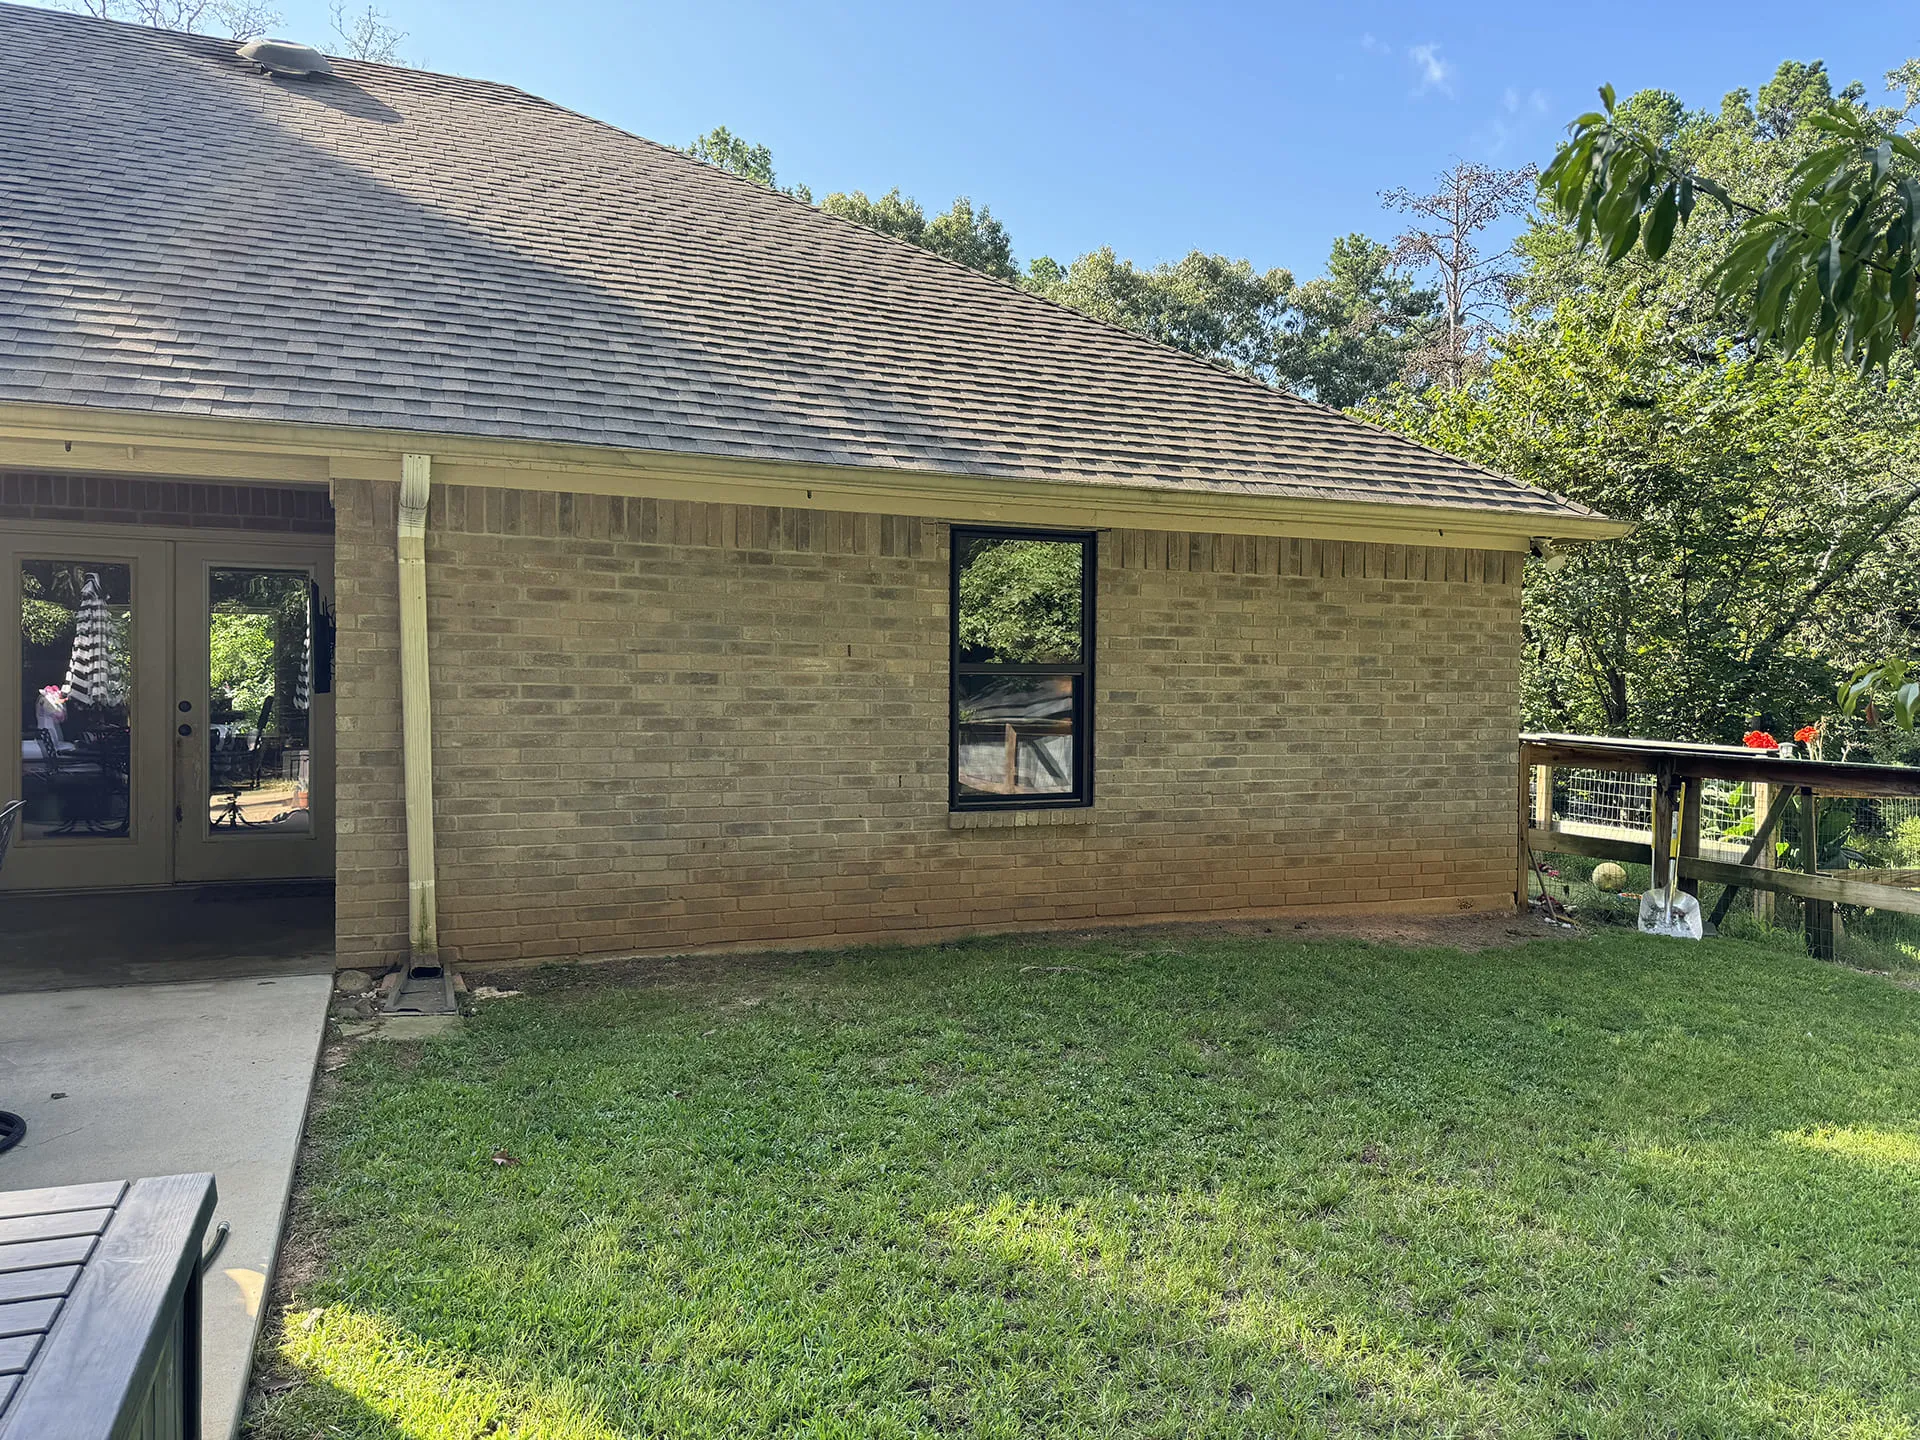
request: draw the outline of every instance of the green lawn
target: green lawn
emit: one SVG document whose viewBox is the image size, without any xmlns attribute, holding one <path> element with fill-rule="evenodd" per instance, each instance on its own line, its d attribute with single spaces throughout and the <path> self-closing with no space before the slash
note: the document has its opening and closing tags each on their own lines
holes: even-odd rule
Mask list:
<svg viewBox="0 0 1920 1440">
<path fill-rule="evenodd" d="M 588 971 L 484 1008 L 461 1034 L 422 1045 L 363 1045 L 330 1080 L 297 1208 L 298 1251 L 309 1256 L 252 1425 L 254 1436 L 594 1440 L 617 1436 L 1913 1435 L 1920 1413 L 1920 996 L 1876 978 L 1737 941 L 1693 946 L 1623 934 L 1478 953 L 1159 934 L 1070 945 L 1007 941 L 666 967 L 661 983 Z"/>
</svg>

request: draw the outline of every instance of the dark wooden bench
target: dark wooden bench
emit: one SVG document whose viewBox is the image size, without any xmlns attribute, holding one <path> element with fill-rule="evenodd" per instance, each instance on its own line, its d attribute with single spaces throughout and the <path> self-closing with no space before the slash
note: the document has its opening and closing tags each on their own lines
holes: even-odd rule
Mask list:
<svg viewBox="0 0 1920 1440">
<path fill-rule="evenodd" d="M 0 1440 L 198 1440 L 200 1432 L 201 1255 L 216 1196 L 213 1176 L 199 1174 L 0 1193 Z"/>
</svg>

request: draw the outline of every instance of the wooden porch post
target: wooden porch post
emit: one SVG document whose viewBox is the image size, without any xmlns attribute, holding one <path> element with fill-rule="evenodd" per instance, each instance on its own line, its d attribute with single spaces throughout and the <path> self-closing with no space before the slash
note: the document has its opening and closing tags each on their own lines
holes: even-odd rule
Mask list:
<svg viewBox="0 0 1920 1440">
<path fill-rule="evenodd" d="M 1753 913 L 1762 923 L 1771 926 L 1775 913 L 1775 897 L 1773 892 L 1755 887 L 1751 892 Z M 1773 787 L 1766 782 L 1756 782 L 1753 787 L 1756 834 L 1771 806 Z M 1775 845 L 1769 840 L 1752 860 L 1759 869 L 1774 869 L 1777 861 Z"/>
<path fill-rule="evenodd" d="M 1806 942 L 1809 953 L 1822 960 L 1833 960 L 1835 952 L 1833 901 L 1804 899 Z M 1819 873 L 1819 806 L 1817 797 L 1812 787 L 1801 787 L 1802 829 L 1800 850 L 1801 870 L 1810 875 Z"/>
<path fill-rule="evenodd" d="M 1518 750 L 1516 815 L 1517 821 L 1516 846 L 1516 885 L 1514 902 L 1515 914 L 1525 915 L 1529 911 L 1530 871 L 1528 831 L 1531 817 L 1529 783 L 1532 772 L 1530 747 L 1522 742 Z"/>
<path fill-rule="evenodd" d="M 1667 886 L 1673 845 L 1673 825 L 1677 791 L 1681 781 L 1674 771 L 1672 761 L 1663 759 L 1659 762 L 1654 774 L 1654 786 L 1652 800 L 1649 890 L 1662 889 Z"/>
<path fill-rule="evenodd" d="M 1682 779 L 1685 787 L 1681 810 L 1679 846 L 1679 857 L 1683 860 L 1699 858 L 1701 842 L 1701 818 L 1703 782 L 1697 777 L 1689 776 Z M 1699 879 L 1682 876 L 1678 887 L 1680 891 L 1698 899 L 1700 889 Z"/>
</svg>

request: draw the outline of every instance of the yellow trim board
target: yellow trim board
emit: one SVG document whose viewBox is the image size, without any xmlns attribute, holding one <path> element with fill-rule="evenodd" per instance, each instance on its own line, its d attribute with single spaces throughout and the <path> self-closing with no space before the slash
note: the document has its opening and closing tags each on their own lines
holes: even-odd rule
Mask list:
<svg viewBox="0 0 1920 1440">
<path fill-rule="evenodd" d="M 0 402 L 0 466 L 294 484 L 354 479 L 399 483 L 402 454 L 430 453 L 439 483 L 902 515 L 958 521 L 1271 535 L 1519 551 L 1533 538 L 1598 541 L 1628 534 L 1632 526 L 1612 519 L 1499 513 L 1458 508 L 1254 495 L 1172 486 L 1162 488 L 972 476 L 878 468 L 719 458 L 671 452 L 332 426 L 152 414 Z"/>
</svg>

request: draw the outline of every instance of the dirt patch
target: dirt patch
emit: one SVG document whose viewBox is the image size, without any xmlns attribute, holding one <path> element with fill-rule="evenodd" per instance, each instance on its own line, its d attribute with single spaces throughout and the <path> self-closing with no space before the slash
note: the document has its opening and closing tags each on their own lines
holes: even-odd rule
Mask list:
<svg viewBox="0 0 1920 1440">
<path fill-rule="evenodd" d="M 1093 945 L 1272 939 L 1289 942 L 1357 941 L 1417 948 L 1447 948 L 1473 952 L 1534 942 L 1584 938 L 1588 931 L 1549 924 L 1540 918 L 1497 911 L 1455 915 L 1364 915 L 1173 923 L 1143 926 L 1106 926 L 976 937 L 959 941 L 930 941 L 926 948 L 934 950 L 955 944 L 992 943 L 1014 951 L 1026 948 L 1048 952 Z M 593 986 L 638 988 L 724 985 L 746 977 L 793 976 L 832 965 L 844 949 L 795 951 L 714 951 L 665 956 L 597 957 L 538 965 L 462 966 L 462 974 L 470 992 L 486 985 L 527 993 L 547 993 Z"/>
<path fill-rule="evenodd" d="M 1295 920 L 1209 922 L 1151 927 L 1123 932 L 1095 932 L 1102 939 L 1122 933 L 1184 935 L 1197 939 L 1274 937 L 1298 941 L 1327 940 L 1363 941 L 1419 948 L 1442 947 L 1472 952 L 1545 940 L 1578 939 L 1583 932 L 1549 924 L 1535 917 L 1502 911 L 1449 915 L 1357 915 Z"/>
</svg>

